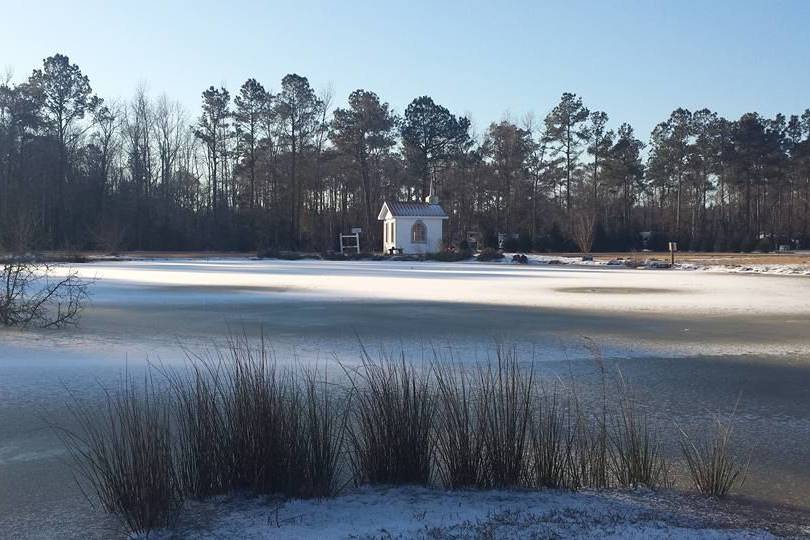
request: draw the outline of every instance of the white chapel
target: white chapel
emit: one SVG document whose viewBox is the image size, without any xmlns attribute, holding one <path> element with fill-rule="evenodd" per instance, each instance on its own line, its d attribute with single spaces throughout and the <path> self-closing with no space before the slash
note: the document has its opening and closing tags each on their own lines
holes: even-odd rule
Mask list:
<svg viewBox="0 0 810 540">
<path fill-rule="evenodd" d="M 383 252 L 388 253 L 418 254 L 439 252 L 442 248 L 443 234 L 443 222 L 449 218 L 441 206 L 431 183 L 430 194 L 424 202 L 411 202 L 385 201 L 377 219 L 383 222 Z"/>
</svg>

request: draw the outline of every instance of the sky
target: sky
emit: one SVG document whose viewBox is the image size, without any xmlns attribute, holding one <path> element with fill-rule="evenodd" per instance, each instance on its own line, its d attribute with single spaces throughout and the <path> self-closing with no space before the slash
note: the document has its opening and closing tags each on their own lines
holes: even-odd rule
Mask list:
<svg viewBox="0 0 810 540">
<path fill-rule="evenodd" d="M 285 73 L 306 75 L 315 89 L 331 89 L 336 107 L 345 104 L 348 93 L 358 88 L 374 91 L 400 113 L 417 96 L 428 95 L 457 114 L 469 115 L 478 134 L 492 122 L 507 118 L 520 122 L 530 113 L 540 122 L 566 90 L 578 94 L 590 109 L 607 111 L 612 127 L 628 121 L 642 140 L 677 107 L 709 108 L 732 119 L 752 110 L 765 115 L 800 113 L 810 106 L 810 1 L 747 0 L 471 1 L 377 0 L 312 1 L 204 0 L 184 2 L 152 0 L 129 1 L 2 0 L 3 21 L 0 25 L 0 70 L 11 71 L 16 82 L 24 80 L 42 59 L 57 52 L 68 55 L 89 76 L 95 93 L 105 98 L 130 98 L 139 84 L 156 96 L 164 93 L 198 115 L 201 92 L 210 85 L 225 85 L 233 94 L 247 78 L 256 78 L 269 90 L 277 90 Z"/>
</svg>

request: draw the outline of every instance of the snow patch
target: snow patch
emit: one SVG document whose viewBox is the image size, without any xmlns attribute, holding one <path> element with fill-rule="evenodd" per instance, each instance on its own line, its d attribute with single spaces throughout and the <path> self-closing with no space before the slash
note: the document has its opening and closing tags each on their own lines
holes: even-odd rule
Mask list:
<svg viewBox="0 0 810 540">
<path fill-rule="evenodd" d="M 285 502 L 255 499 L 233 498 L 187 504 L 177 528 L 162 533 L 165 539 L 179 532 L 183 537 L 203 539 L 226 538 L 261 539 L 388 538 L 550 538 L 558 537 L 581 538 L 773 538 L 767 531 L 755 530 L 714 528 L 702 520 L 686 514 L 678 515 L 656 509 L 642 501 L 653 494 L 625 498 L 618 494 L 604 493 L 544 491 L 446 491 L 417 487 L 378 488 L 363 487 L 329 500 L 296 500 Z"/>
</svg>

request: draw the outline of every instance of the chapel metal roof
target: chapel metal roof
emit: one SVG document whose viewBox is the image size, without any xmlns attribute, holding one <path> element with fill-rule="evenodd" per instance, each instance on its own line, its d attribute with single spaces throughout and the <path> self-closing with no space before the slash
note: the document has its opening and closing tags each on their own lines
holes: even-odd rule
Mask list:
<svg viewBox="0 0 810 540">
<path fill-rule="evenodd" d="M 438 217 L 447 218 L 448 216 L 439 204 L 433 204 L 418 202 L 404 202 L 395 201 L 383 203 L 385 208 L 386 206 L 393 217 Z"/>
</svg>

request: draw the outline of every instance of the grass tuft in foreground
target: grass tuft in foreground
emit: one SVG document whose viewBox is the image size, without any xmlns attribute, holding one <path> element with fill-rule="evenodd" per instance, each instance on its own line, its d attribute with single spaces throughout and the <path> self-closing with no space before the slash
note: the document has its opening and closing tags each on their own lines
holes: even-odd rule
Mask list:
<svg viewBox="0 0 810 540">
<path fill-rule="evenodd" d="M 718 417 L 714 424 L 714 430 L 710 437 L 702 441 L 697 441 L 689 436 L 680 428 L 680 447 L 693 485 L 698 492 L 704 495 L 712 497 L 725 497 L 732 489 L 741 487 L 744 482 L 748 464 L 732 451 L 731 437 L 733 424 L 731 420 L 724 422 Z"/>
<path fill-rule="evenodd" d="M 125 373 L 117 391 L 105 391 L 105 406 L 98 408 L 74 398 L 69 407 L 78 427 L 74 430 L 57 430 L 67 447 L 76 459 L 81 488 L 87 496 L 93 495 L 105 510 L 119 517 L 125 527 L 134 534 L 142 534 L 154 529 L 168 526 L 183 502 L 182 485 L 175 466 L 171 425 L 172 406 L 165 393 L 161 392 L 149 374 L 141 383 Z"/>
<path fill-rule="evenodd" d="M 435 395 L 428 370 L 421 369 L 405 360 L 404 355 L 399 358 L 385 357 L 378 361 L 372 358 L 364 348 L 360 368 L 345 371 L 350 381 L 353 402 L 352 419 L 349 430 L 352 451 L 350 455 L 357 482 L 376 484 L 414 484 L 427 485 L 431 479 L 431 463 L 433 456 L 432 424 L 435 407 Z"/>
<path fill-rule="evenodd" d="M 106 510 L 119 516 L 127 529 L 135 534 L 168 526 L 183 501 L 239 492 L 295 498 L 335 496 L 345 484 L 436 485 L 452 489 L 543 488 L 667 487 L 672 483 L 671 467 L 650 417 L 619 377 L 613 389 L 601 358 L 596 359 L 602 374 L 602 398 L 583 402 L 574 386 L 557 381 L 550 385 L 536 378 L 534 364 L 521 362 L 514 349 L 499 347 L 494 360 L 469 367 L 434 356 L 434 361 L 415 365 L 402 356 L 373 358 L 364 348 L 358 366 L 343 365 L 344 378 L 337 384 L 316 368 L 279 367 L 263 339 L 256 345 L 243 335 L 231 338 L 226 346 L 205 355 L 191 355 L 188 369 L 149 368 L 143 384 L 126 375 L 117 391 L 104 392 L 104 409 L 93 409 L 75 400 L 72 409 L 80 429 L 61 432 L 76 461 L 80 479 Z M 742 483 L 745 468 L 730 454 L 731 426 L 719 423 L 716 435 L 705 443 L 694 442 L 682 432 L 681 446 L 694 487 L 706 495 L 721 496 Z"/>
</svg>

